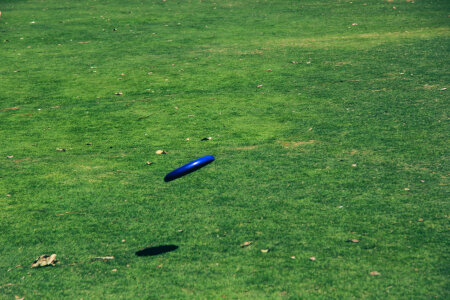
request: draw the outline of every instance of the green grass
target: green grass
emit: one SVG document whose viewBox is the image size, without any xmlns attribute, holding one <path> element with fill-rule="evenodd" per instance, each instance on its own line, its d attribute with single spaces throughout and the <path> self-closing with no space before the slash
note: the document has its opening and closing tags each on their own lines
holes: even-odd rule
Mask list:
<svg viewBox="0 0 450 300">
<path fill-rule="evenodd" d="M 181 299 L 298 299 L 432 299 L 448 299 L 449 287 L 448 116 L 449 73 L 450 5 L 446 0 L 385 1 L 279 0 L 166 0 L 131 0 L 25 1 L 1 0 L 0 33 L 0 298 L 101 299 Z M 171 183 L 162 182 L 166 172 L 207 153 L 216 156 L 215 163 Z M 31 269 L 31 264 L 38 255 L 56 253 L 61 263 L 54 267 Z M 179 249 L 156 256 L 136 256 L 139 249 L 174 244 Z M 96 256 L 115 256 L 113 261 L 92 261 Z M 169 151 L 167 155 L 155 155 L 158 149 Z M 239 246 L 248 240 L 253 243 L 247 247 Z"/>
</svg>

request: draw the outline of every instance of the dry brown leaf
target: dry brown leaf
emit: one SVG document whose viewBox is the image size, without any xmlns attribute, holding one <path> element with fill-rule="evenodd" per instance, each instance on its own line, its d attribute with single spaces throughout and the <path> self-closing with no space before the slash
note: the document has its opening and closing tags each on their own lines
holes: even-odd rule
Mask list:
<svg viewBox="0 0 450 300">
<path fill-rule="evenodd" d="M 157 150 L 155 153 L 159 155 L 164 154 L 166 154 L 169 153 L 163 150 Z"/>
<path fill-rule="evenodd" d="M 252 241 L 247 241 L 240 245 L 241 247 L 242 248 L 246 247 L 252 244 Z"/>
<path fill-rule="evenodd" d="M 376 271 L 373 271 L 369 273 L 371 274 L 369 275 L 376 276 L 382 275 L 380 273 Z"/>
<path fill-rule="evenodd" d="M 12 155 L 7 156 L 8 159 L 11 159 L 15 157 Z"/>
<path fill-rule="evenodd" d="M 309 260 L 314 261 L 317 259 L 313 256 L 314 257 L 310 257 Z"/>
<path fill-rule="evenodd" d="M 423 222 L 425 220 L 422 218 L 420 218 L 419 217 L 418 222 Z"/>
<path fill-rule="evenodd" d="M 42 255 L 36 259 L 33 263 L 31 267 L 33 268 L 49 266 L 55 266 L 60 261 L 56 260 L 56 254 L 51 254 L 53 255 Z"/>
<path fill-rule="evenodd" d="M 357 239 L 350 239 L 345 242 L 358 243 L 359 243 L 359 240 Z"/>
<path fill-rule="evenodd" d="M 212 139 L 212 137 L 204 137 L 206 138 L 202 138 L 201 141 L 207 141 Z"/>
<path fill-rule="evenodd" d="M 146 165 L 151 165 L 153 163 L 149 161 L 148 162 L 147 160 Z"/>
<path fill-rule="evenodd" d="M 115 95 L 123 95 L 123 93 L 121 92 L 116 92 Z"/>
<path fill-rule="evenodd" d="M 56 150 L 61 152 L 65 152 L 67 150 L 64 148 L 57 148 Z"/>
</svg>

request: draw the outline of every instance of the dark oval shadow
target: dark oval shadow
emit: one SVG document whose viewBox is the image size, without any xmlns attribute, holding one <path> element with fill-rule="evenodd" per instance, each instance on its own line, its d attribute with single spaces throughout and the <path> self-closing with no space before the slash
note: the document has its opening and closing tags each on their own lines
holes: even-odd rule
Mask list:
<svg viewBox="0 0 450 300">
<path fill-rule="evenodd" d="M 162 245 L 160 246 L 150 247 L 140 250 L 135 253 L 138 256 L 153 256 L 162 254 L 173 251 L 179 248 L 178 246 L 174 245 Z"/>
</svg>

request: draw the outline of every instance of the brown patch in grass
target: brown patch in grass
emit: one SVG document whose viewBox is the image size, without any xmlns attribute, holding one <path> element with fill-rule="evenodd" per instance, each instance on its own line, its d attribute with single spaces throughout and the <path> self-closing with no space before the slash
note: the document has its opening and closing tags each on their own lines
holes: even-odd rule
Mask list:
<svg viewBox="0 0 450 300">
<path fill-rule="evenodd" d="M 355 33 L 351 33 L 344 35 L 327 35 L 319 37 L 291 38 L 284 38 L 277 40 L 270 39 L 266 42 L 272 46 L 295 47 L 310 47 L 321 48 L 338 47 L 362 49 L 380 45 L 389 42 L 398 42 L 405 38 L 428 39 L 431 37 L 447 37 L 449 32 L 447 27 L 439 27 L 437 28 L 428 28 L 416 30 L 389 32 L 376 32 L 360 34 Z"/>
<path fill-rule="evenodd" d="M 28 157 L 27 157 L 23 159 L 19 159 L 13 161 L 15 162 L 18 163 L 25 161 L 29 161 L 32 159 Z"/>
<path fill-rule="evenodd" d="M 0 109 L 0 111 L 4 111 L 17 110 L 21 108 L 19 107 L 10 107 L 12 108 L 8 108 Z"/>
<path fill-rule="evenodd" d="M 351 62 L 337 62 L 335 65 L 335 66 L 340 67 L 340 66 L 347 65 L 351 64 Z"/>
<path fill-rule="evenodd" d="M 285 147 L 286 148 L 294 148 L 303 145 L 316 143 L 319 141 L 314 140 L 310 140 L 308 141 L 304 141 L 292 142 L 288 142 L 280 141 L 279 143 Z"/>
<path fill-rule="evenodd" d="M 235 150 L 249 150 L 257 148 L 259 146 L 245 146 L 243 147 L 238 147 L 232 148 Z"/>
</svg>

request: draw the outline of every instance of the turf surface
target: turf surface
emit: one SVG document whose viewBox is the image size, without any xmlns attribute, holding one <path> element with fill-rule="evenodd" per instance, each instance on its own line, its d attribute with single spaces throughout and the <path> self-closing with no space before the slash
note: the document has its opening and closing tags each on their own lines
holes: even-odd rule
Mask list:
<svg viewBox="0 0 450 300">
<path fill-rule="evenodd" d="M 22 298 L 119 299 L 155 298 L 312 299 L 337 298 L 445 299 L 449 297 L 448 141 L 449 27 L 450 2 L 443 0 L 388 1 L 276 0 L 196 0 L 24 1 L 1 0 L 0 33 L 0 295 L 6 299 Z M 166 173 L 194 159 L 211 153 L 217 161 L 170 184 L 162 181 Z M 53 267 L 29 269 L 36 256 L 55 253 L 60 263 Z M 111 255 L 113 260 L 92 260 Z M 156 150 L 168 152 L 157 156 Z"/>
</svg>

